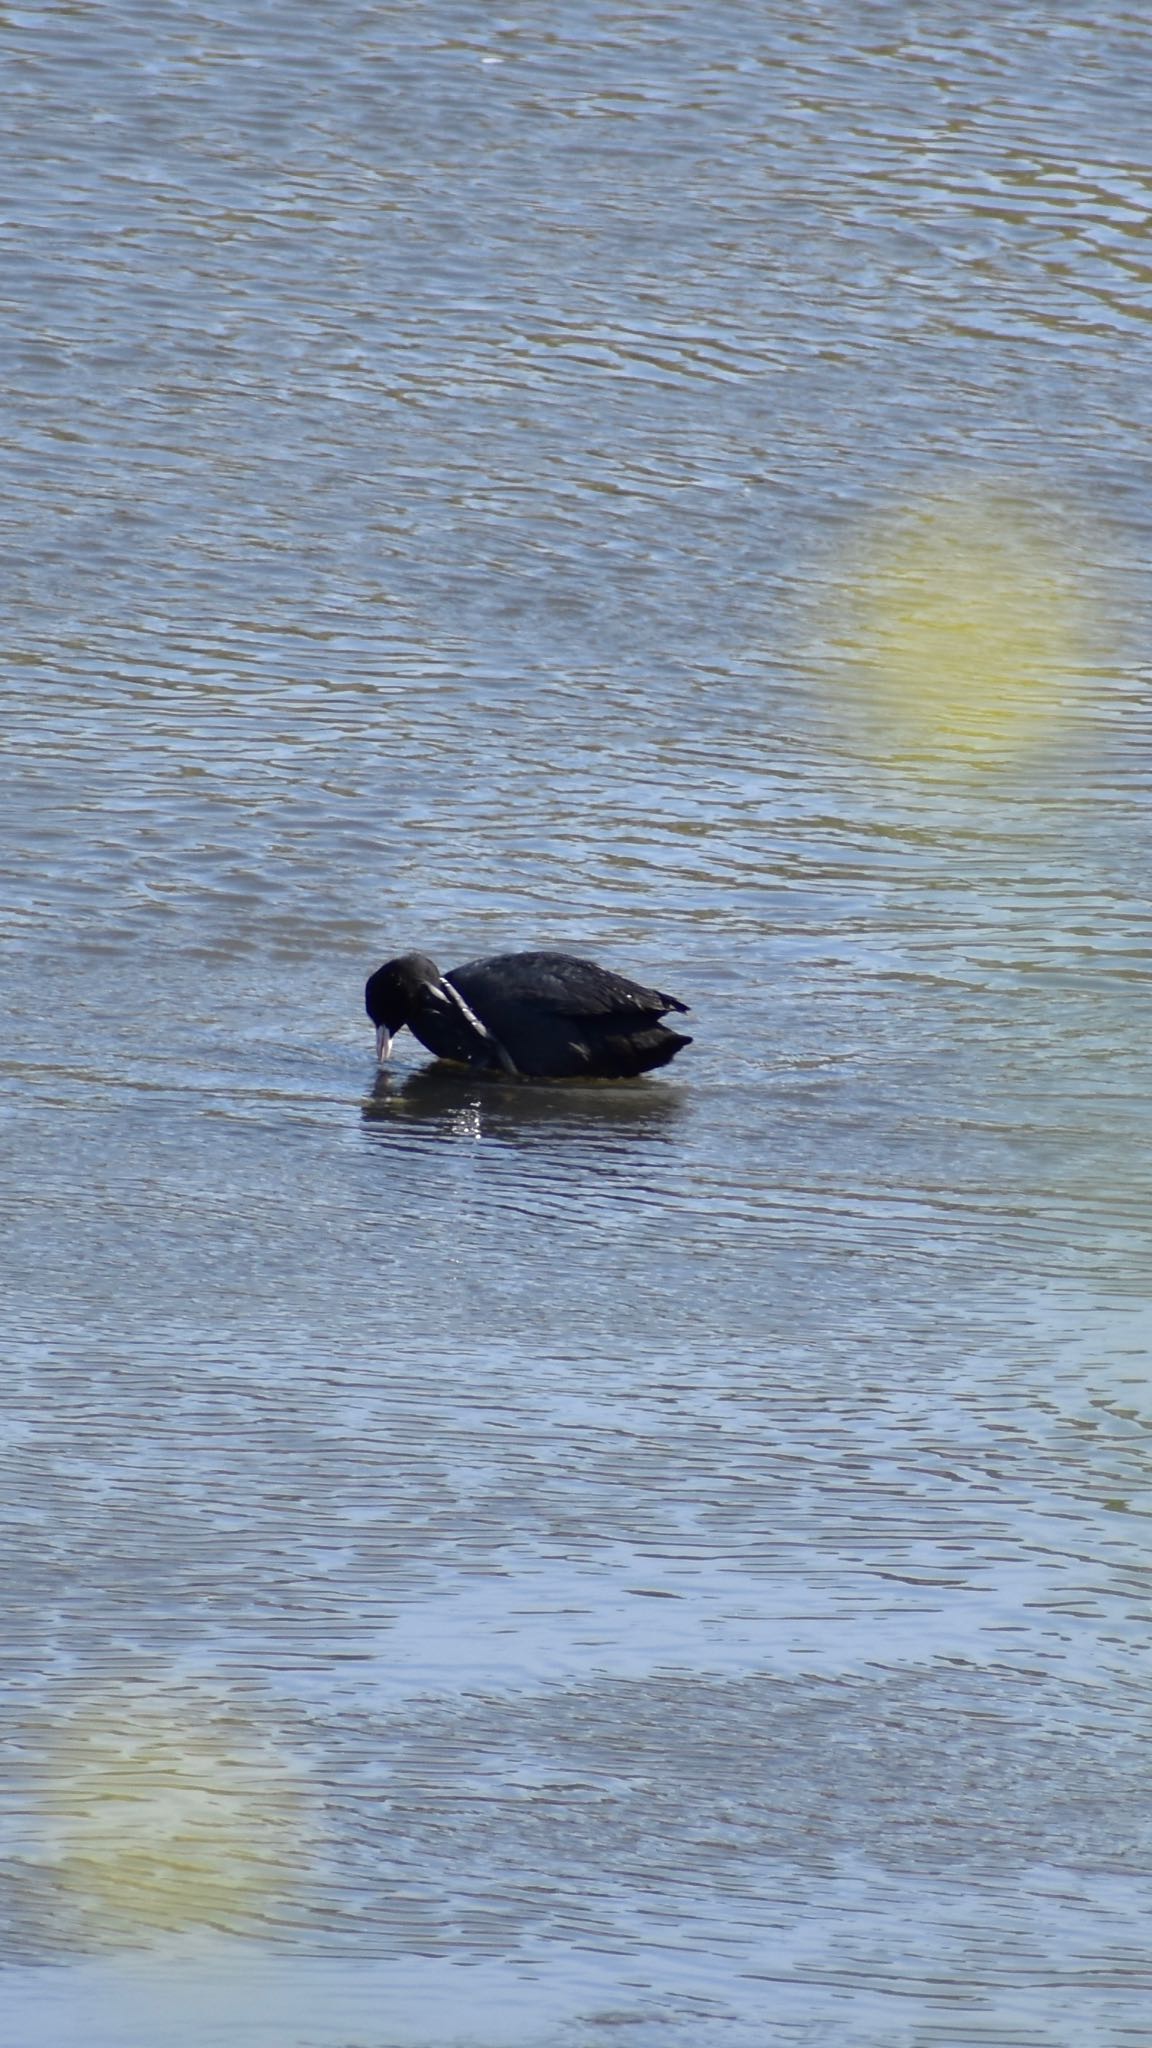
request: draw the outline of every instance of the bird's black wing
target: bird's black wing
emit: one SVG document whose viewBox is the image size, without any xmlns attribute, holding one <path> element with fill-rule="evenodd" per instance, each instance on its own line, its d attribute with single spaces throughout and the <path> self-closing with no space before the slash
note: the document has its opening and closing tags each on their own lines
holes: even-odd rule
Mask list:
<svg viewBox="0 0 1152 2048">
<path fill-rule="evenodd" d="M 523 1005 L 570 1018 L 619 1018 L 624 1022 L 658 1018 L 670 1011 L 685 1012 L 688 1006 L 674 996 L 640 985 L 594 963 L 565 953 L 543 951 L 502 955 L 473 961 L 452 970 L 447 977 L 476 1012 L 499 1031 L 495 1019 L 508 1005 L 518 1010 Z"/>
</svg>

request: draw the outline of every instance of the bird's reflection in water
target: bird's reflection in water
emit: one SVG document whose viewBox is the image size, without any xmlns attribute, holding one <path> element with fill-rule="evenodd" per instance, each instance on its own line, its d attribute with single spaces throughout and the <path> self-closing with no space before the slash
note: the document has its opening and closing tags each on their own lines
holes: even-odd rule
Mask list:
<svg viewBox="0 0 1152 2048">
<path fill-rule="evenodd" d="M 530 1082 L 478 1074 L 447 1063 L 438 1062 L 403 1077 L 381 1070 L 362 1106 L 362 1120 L 373 1136 L 391 1127 L 427 1125 L 433 1134 L 475 1141 L 486 1137 L 529 1148 L 561 1137 L 612 1145 L 625 1137 L 652 1137 L 667 1133 L 683 1112 L 683 1090 L 649 1079 L 626 1082 Z"/>
</svg>

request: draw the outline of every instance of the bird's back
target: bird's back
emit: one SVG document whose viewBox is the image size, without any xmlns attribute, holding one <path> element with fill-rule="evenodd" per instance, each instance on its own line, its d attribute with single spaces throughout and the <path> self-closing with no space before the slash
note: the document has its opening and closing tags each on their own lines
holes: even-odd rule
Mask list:
<svg viewBox="0 0 1152 2048">
<path fill-rule="evenodd" d="M 661 1016 L 671 1010 L 685 1013 L 688 1006 L 675 997 L 644 986 L 578 956 L 552 951 L 536 951 L 499 955 L 473 961 L 451 971 L 448 977 L 474 1008 L 486 1002 L 522 1002 L 572 1016 L 623 1014 Z"/>
<path fill-rule="evenodd" d="M 666 1063 L 689 1039 L 660 1025 L 667 1010 L 685 1011 L 687 1006 L 676 998 L 643 986 L 589 961 L 563 953 L 543 951 L 501 955 L 473 961 L 451 971 L 447 978 L 501 1044 L 520 1073 L 541 1076 L 597 1075 L 621 1079 Z"/>
</svg>

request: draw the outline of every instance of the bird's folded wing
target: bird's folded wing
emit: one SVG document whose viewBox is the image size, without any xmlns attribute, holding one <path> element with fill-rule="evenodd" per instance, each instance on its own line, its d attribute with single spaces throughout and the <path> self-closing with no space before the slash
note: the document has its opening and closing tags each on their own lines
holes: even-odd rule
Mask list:
<svg viewBox="0 0 1152 2048">
<path fill-rule="evenodd" d="M 673 996 L 637 984 L 592 962 L 563 954 L 540 952 L 500 956 L 474 961 L 452 971 L 448 979 L 468 1003 L 486 1015 L 497 1015 L 496 1005 L 527 1003 L 568 1017 L 659 1016 L 670 1010 L 685 1012 L 688 1006 Z"/>
</svg>

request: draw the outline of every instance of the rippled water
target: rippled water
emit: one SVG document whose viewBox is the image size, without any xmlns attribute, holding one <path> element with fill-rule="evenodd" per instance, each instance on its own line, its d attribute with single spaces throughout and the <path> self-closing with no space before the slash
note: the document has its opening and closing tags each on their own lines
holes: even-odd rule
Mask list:
<svg viewBox="0 0 1152 2048">
<path fill-rule="evenodd" d="M 1149 52 L 1133 7 L 547 7 L 134 5 L 5 9 L 4 689 L 5 1581 L 0 1696 L 8 1759 L 0 1879 L 5 2002 L 22 2048 L 417 2048 L 761 2042 L 892 2048 L 1102 2048 L 1148 2041 L 1152 1193 L 1148 1067 L 1149 712 L 1147 707 Z M 850 588 L 894 514 L 954 497 L 1026 519 L 1087 611 L 1078 664 L 1037 701 L 1038 746 L 862 718 Z M 528 1088 L 427 1073 L 415 1042 L 377 1079 L 360 987 L 382 957 L 416 944 L 448 963 L 507 946 L 572 946 L 689 999 L 696 1042 L 666 1074 L 633 1086 Z"/>
</svg>

